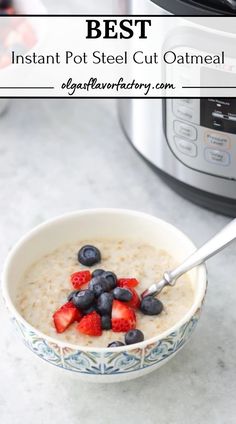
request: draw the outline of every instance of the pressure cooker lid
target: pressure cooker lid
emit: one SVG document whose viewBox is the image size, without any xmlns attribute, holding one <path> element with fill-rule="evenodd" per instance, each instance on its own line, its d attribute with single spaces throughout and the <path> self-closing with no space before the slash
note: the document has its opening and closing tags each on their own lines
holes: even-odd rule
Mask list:
<svg viewBox="0 0 236 424">
<path fill-rule="evenodd" d="M 173 14 L 178 15 L 236 15 L 236 0 L 150 0 L 167 11 Z"/>
</svg>

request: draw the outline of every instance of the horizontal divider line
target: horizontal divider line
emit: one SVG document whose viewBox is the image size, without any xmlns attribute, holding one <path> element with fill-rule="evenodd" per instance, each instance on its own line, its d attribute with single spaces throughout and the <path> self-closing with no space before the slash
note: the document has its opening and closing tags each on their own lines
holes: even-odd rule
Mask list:
<svg viewBox="0 0 236 424">
<path fill-rule="evenodd" d="M 236 89 L 236 86 L 182 86 L 183 89 Z"/>
<path fill-rule="evenodd" d="M 43 95 L 39 96 L 32 95 L 26 96 L 15 95 L 9 96 L 10 95 L 4 96 L 0 95 L 0 100 L 3 99 L 72 99 L 70 100 L 77 99 L 83 99 L 87 100 L 94 99 L 94 100 L 101 99 L 114 99 L 112 100 L 121 99 L 131 99 L 129 100 L 138 99 L 147 100 L 152 99 L 156 100 L 157 99 L 161 99 L 159 100 L 166 99 L 178 99 L 176 100 L 183 99 L 207 99 L 210 97 L 208 96 L 203 96 L 199 97 L 187 96 L 189 97 L 184 96 L 172 97 L 174 96 L 160 97 L 155 97 L 151 96 L 147 97 L 134 96 L 130 97 L 118 96 L 119 97 L 109 96 L 110 97 L 104 96 L 61 96 L 57 95 L 51 96 L 47 96 Z M 230 99 L 235 99 L 235 95 L 231 96 L 226 97 Z"/>
<path fill-rule="evenodd" d="M 43 90 L 51 89 L 55 89 L 55 87 L 14 87 L 10 86 L 12 87 L 0 87 L 0 89 L 16 89 L 14 90 L 23 89 L 33 89 L 31 90 L 38 89 L 45 89 Z"/>
</svg>

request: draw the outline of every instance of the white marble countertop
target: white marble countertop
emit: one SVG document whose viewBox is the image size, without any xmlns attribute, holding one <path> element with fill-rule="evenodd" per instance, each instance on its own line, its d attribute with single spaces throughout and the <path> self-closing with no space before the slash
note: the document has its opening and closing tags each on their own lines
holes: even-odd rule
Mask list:
<svg viewBox="0 0 236 424">
<path fill-rule="evenodd" d="M 176 225 L 185 232 L 199 245 L 225 224 L 228 219 L 200 208 L 183 199 L 166 186 L 135 152 L 125 138 L 118 123 L 114 101 L 72 100 L 16 100 L 11 102 L 8 113 L 0 119 L 0 238 L 0 258 L 2 263 L 12 245 L 27 231 L 37 224 L 56 215 L 81 208 L 100 207 L 123 207 L 145 211 L 165 219 Z M 209 288 L 203 315 L 199 325 L 191 341 L 182 352 L 158 371 L 139 380 L 112 385 L 91 385 L 57 375 L 48 367 L 44 367 L 21 343 L 15 335 L 4 308 L 1 303 L 0 316 L 1 341 L 0 358 L 0 421 L 4 424 L 68 424 L 99 424 L 127 422 L 131 424 L 205 424 L 236 424 L 236 405 L 235 401 L 236 385 L 236 303 L 235 270 L 236 244 L 209 262 Z M 47 7 L 52 12 L 102 12 L 109 12 L 110 0 L 69 1 L 47 0 Z"/>
</svg>

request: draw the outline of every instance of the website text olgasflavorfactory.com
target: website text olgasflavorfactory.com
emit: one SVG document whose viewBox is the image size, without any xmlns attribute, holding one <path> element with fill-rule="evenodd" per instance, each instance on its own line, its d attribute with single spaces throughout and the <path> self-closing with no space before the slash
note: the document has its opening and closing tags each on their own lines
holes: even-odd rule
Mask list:
<svg viewBox="0 0 236 424">
<path fill-rule="evenodd" d="M 74 82 L 72 78 L 70 78 L 65 82 L 63 82 L 61 86 L 62 90 L 66 90 L 69 96 L 73 96 L 78 91 L 83 91 L 90 92 L 95 90 L 98 91 L 114 91 L 117 95 L 117 93 L 121 93 L 125 94 L 128 92 L 138 91 L 141 96 L 148 96 L 151 91 L 160 90 L 175 90 L 176 88 L 173 83 L 162 82 L 154 83 L 156 84 L 139 82 L 134 79 L 131 81 L 126 81 L 121 77 L 115 82 L 103 82 L 98 80 L 97 78 L 92 77 L 86 82 Z"/>
</svg>

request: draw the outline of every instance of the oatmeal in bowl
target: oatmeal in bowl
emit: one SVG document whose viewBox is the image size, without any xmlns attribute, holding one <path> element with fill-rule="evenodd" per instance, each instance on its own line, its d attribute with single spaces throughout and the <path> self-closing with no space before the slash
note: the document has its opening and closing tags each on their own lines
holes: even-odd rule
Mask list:
<svg viewBox="0 0 236 424">
<path fill-rule="evenodd" d="M 70 371 L 79 378 L 95 381 L 120 381 L 139 377 L 159 367 L 176 354 L 189 338 L 198 321 L 206 289 L 206 273 L 205 266 L 198 267 L 182 277 L 174 287 L 168 287 L 156 298 L 141 298 L 141 293 L 153 283 L 159 281 L 165 271 L 173 268 L 194 250 L 194 246 L 188 238 L 170 224 L 148 215 L 132 211 L 108 209 L 100 209 L 69 214 L 41 225 L 19 242 L 8 257 L 3 274 L 3 294 L 13 322 L 24 342 L 36 355 L 65 371 Z"/>
<path fill-rule="evenodd" d="M 160 295 L 153 310 L 142 312 L 141 294 L 152 282 L 157 281 L 161 278 L 165 270 L 173 268 L 175 264 L 174 259 L 165 251 L 139 241 L 121 240 L 89 240 L 79 241 L 75 244 L 63 246 L 42 258 L 30 267 L 20 282 L 17 294 L 17 306 L 24 319 L 43 333 L 63 341 L 83 346 L 106 347 L 115 341 L 124 342 L 126 330 L 132 330 L 136 328 L 142 331 L 145 339 L 149 339 L 169 329 L 184 316 L 194 303 L 194 291 L 188 276 L 183 276 L 173 289 L 166 288 Z M 78 246 L 94 246 L 100 254 L 100 259 L 92 266 L 84 265 L 79 262 L 77 253 Z M 92 330 L 82 329 L 83 317 L 91 314 L 95 311 L 100 317 L 100 322 L 94 330 L 94 335 Z M 120 324 L 120 328 L 116 328 L 114 310 L 120 307 L 121 313 L 126 314 L 129 321 L 129 311 L 124 306 L 130 307 L 134 310 L 135 316 L 130 312 L 130 323 Z M 71 307 L 67 302 L 71 302 L 76 315 L 63 324 L 59 322 L 65 320 Z M 147 301 L 143 300 L 144 307 Z M 117 301 L 122 302 L 121 306 Z M 82 324 L 77 325 L 81 320 Z M 76 314 L 77 309 L 80 314 Z"/>
</svg>

